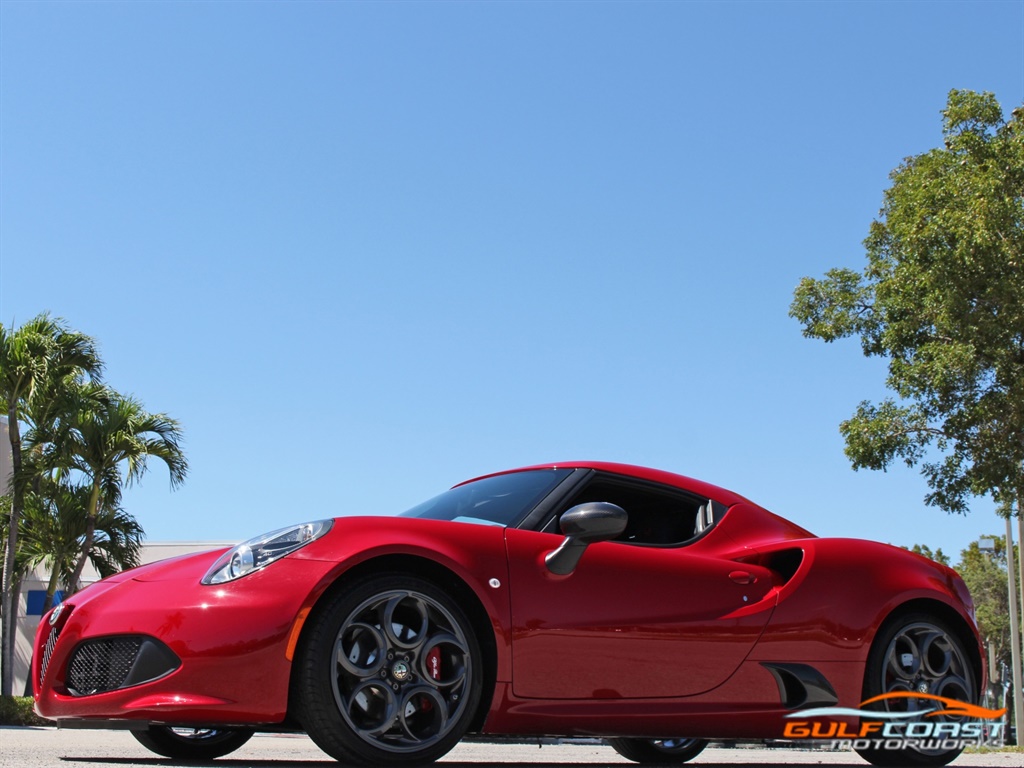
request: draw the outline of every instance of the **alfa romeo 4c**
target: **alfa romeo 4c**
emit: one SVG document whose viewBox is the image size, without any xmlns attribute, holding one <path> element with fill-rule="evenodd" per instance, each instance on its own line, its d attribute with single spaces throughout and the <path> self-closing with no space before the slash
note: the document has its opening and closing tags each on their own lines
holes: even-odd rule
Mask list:
<svg viewBox="0 0 1024 768">
<path fill-rule="evenodd" d="M 38 714 L 69 726 L 130 728 L 139 742 L 165 757 L 208 759 L 236 750 L 256 731 L 305 731 L 326 753 L 345 763 L 400 766 L 434 761 L 466 736 L 603 736 L 624 757 L 640 762 L 684 762 L 699 753 L 709 739 L 743 740 L 781 737 L 795 713 L 833 707 L 838 714 L 880 697 L 881 716 L 935 716 L 921 701 L 976 702 L 984 671 L 970 595 L 955 571 L 912 553 L 869 541 L 820 538 L 730 491 L 676 474 L 624 465 L 584 462 L 539 466 L 498 473 L 464 483 L 396 517 L 346 516 L 293 525 L 232 547 L 154 563 L 96 582 L 54 609 L 39 625 L 32 668 Z M 960 746 L 931 742 L 894 750 L 861 742 L 860 754 L 875 764 L 942 765 L 959 754 Z M 856 733 L 858 718 L 836 715 Z"/>
</svg>

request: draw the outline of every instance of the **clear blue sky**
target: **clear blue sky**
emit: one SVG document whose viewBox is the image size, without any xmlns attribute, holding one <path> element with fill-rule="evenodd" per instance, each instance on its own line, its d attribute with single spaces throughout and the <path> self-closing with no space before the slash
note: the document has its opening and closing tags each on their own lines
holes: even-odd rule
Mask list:
<svg viewBox="0 0 1024 768">
<path fill-rule="evenodd" d="M 940 144 L 940 112 L 951 87 L 993 91 L 1008 111 L 1024 101 L 1024 6 L 1023 2 L 562 2 L 556 3 L 12 2 L 0 1 L 0 319 L 11 326 L 47 309 L 100 341 L 109 383 L 183 422 L 191 471 L 187 483 L 173 494 L 159 464 L 124 500 L 153 540 L 238 540 L 292 522 L 344 514 L 397 512 L 469 476 L 530 463 L 587 458 L 649 464 L 728 486 L 820 534 L 928 544 L 954 555 L 978 534 L 1002 530 L 989 501 L 980 500 L 966 520 L 923 506 L 926 484 L 915 470 L 852 471 L 836 426 L 863 400 L 884 397 L 884 364 L 862 357 L 856 340 L 830 345 L 805 339 L 787 311 L 797 280 L 835 266 L 863 267 L 862 241 L 899 160 Z"/>
</svg>

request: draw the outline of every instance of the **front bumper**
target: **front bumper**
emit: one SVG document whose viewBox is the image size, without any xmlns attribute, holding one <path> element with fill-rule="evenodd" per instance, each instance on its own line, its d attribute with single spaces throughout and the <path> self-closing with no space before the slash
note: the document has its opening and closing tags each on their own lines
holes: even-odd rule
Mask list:
<svg viewBox="0 0 1024 768">
<path fill-rule="evenodd" d="M 35 641 L 32 673 L 36 688 L 36 713 L 54 720 L 136 721 L 181 724 L 255 725 L 280 723 L 286 718 L 291 661 L 286 656 L 289 638 L 299 613 L 310 601 L 332 564 L 312 560 L 284 559 L 269 569 L 226 584 L 205 587 L 198 582 L 219 553 L 214 551 L 144 568 L 96 584 L 70 598 L 52 625 L 48 619 L 41 622 Z"/>
</svg>

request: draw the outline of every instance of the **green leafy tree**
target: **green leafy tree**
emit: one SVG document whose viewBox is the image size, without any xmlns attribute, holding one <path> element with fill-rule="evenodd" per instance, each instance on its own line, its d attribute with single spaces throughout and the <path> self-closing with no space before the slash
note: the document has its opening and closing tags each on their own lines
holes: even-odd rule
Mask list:
<svg viewBox="0 0 1024 768">
<path fill-rule="evenodd" d="M 934 561 L 948 566 L 951 565 L 949 557 L 943 553 L 941 547 L 933 551 L 926 545 L 915 544 L 910 549 L 910 551 L 928 558 Z"/>
<path fill-rule="evenodd" d="M 11 696 L 13 685 L 13 639 L 16 628 L 16 601 L 20 579 L 15 580 L 15 564 L 18 548 L 18 537 L 26 490 L 31 480 L 22 463 L 21 423 L 30 404 L 37 401 L 42 391 L 53 391 L 59 382 L 81 375 L 99 377 L 102 367 L 94 341 L 86 335 L 70 330 L 63 320 L 54 319 L 44 312 L 17 329 L 9 329 L 0 323 L 0 401 L 7 415 L 12 458 L 11 503 L 6 523 L 2 593 L 0 612 L 4 626 L 0 648 L 0 695 Z"/>
<path fill-rule="evenodd" d="M 83 474 L 89 489 L 84 532 L 76 561 L 68 580 L 68 593 L 72 594 L 77 589 L 87 560 L 94 545 L 95 532 L 103 501 L 112 506 L 119 504 L 123 485 L 137 482 L 146 472 L 148 459 L 157 458 L 168 467 L 172 489 L 184 481 L 188 467 L 186 458 L 181 448 L 181 430 L 178 422 L 165 414 L 148 413 L 139 401 L 132 397 L 121 395 L 98 384 L 84 386 L 78 409 L 67 415 L 54 439 L 52 458 L 55 467 Z"/>
<path fill-rule="evenodd" d="M 972 542 L 967 549 L 962 550 L 957 568 L 969 589 L 975 604 L 975 612 L 980 634 L 988 651 L 990 682 L 997 682 L 1002 665 L 1011 665 L 1011 643 L 1009 619 L 1009 601 L 1005 539 L 997 535 L 986 537 L 993 540 L 995 550 L 991 552 L 981 550 L 977 542 Z"/>
<path fill-rule="evenodd" d="M 926 502 L 950 512 L 965 513 L 969 496 L 991 494 L 1001 503 L 1012 502 L 1019 509 L 1024 496 L 1024 106 L 1006 120 L 993 94 L 953 90 L 943 113 L 944 146 L 909 158 L 893 171 L 879 219 L 872 223 L 865 245 L 868 264 L 862 272 L 832 268 L 823 279 L 802 278 L 789 311 L 803 326 L 803 335 L 828 341 L 859 336 L 864 354 L 888 359 L 887 387 L 897 395 L 880 403 L 862 402 L 852 417 L 839 425 L 853 468 L 885 469 L 897 460 L 920 466 L 930 488 Z"/>
</svg>

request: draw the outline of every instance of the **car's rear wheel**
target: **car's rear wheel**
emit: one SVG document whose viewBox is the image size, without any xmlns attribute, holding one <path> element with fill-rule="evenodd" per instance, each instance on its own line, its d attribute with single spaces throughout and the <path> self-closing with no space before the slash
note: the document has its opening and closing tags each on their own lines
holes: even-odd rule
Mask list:
<svg viewBox="0 0 1024 768">
<path fill-rule="evenodd" d="M 945 622 L 931 615 L 915 613 L 904 616 L 883 629 L 873 645 L 869 655 L 863 692 L 865 701 L 883 694 L 917 693 L 937 695 L 972 704 L 976 703 L 975 675 L 965 646 L 960 638 Z M 856 750 L 865 759 L 876 766 L 943 766 L 957 757 L 963 749 L 928 748 L 926 743 L 943 741 L 922 739 L 922 745 L 895 749 L 876 747 Z M 872 706 L 882 711 L 895 712 L 928 711 L 935 708 L 936 702 L 912 697 L 887 699 Z M 924 722 L 955 722 L 961 718 L 947 716 L 927 717 Z"/>
<path fill-rule="evenodd" d="M 609 745 L 622 756 L 635 762 L 646 764 L 682 764 L 692 759 L 702 752 L 708 744 L 706 740 L 691 738 L 659 739 L 616 738 L 608 740 Z"/>
<path fill-rule="evenodd" d="M 332 599 L 312 620 L 296 661 L 293 695 L 303 726 L 319 747 L 339 761 L 376 765 L 404 766 L 432 762 L 447 753 L 464 735 L 480 701 L 483 674 L 479 646 L 470 622 L 456 602 L 441 588 L 416 576 L 375 576 L 352 585 Z"/>
<path fill-rule="evenodd" d="M 253 736 L 253 731 L 248 729 L 179 728 L 151 724 L 146 730 L 131 730 L 132 735 L 144 746 L 151 751 L 162 756 L 180 760 L 211 760 L 233 752 L 245 744 Z"/>
</svg>

